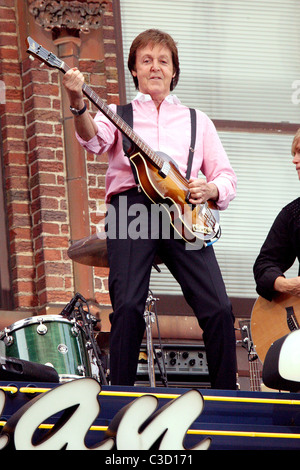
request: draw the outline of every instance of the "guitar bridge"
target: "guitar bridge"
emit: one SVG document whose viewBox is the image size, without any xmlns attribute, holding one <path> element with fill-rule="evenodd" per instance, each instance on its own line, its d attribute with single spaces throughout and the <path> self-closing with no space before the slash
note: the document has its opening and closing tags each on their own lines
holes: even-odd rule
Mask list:
<svg viewBox="0 0 300 470">
<path fill-rule="evenodd" d="M 165 161 L 163 164 L 162 168 L 158 171 L 158 173 L 161 177 L 166 178 L 170 170 L 170 166 L 169 162 Z"/>
<path fill-rule="evenodd" d="M 297 319 L 294 312 L 294 308 L 291 306 L 286 308 L 287 318 L 287 324 L 291 332 L 299 329 L 299 325 L 297 321 Z"/>
<path fill-rule="evenodd" d="M 192 227 L 193 232 L 204 233 L 202 234 L 208 235 L 212 233 L 214 233 L 213 232 L 212 228 L 204 226 L 205 225 L 197 224 L 193 224 Z"/>
</svg>

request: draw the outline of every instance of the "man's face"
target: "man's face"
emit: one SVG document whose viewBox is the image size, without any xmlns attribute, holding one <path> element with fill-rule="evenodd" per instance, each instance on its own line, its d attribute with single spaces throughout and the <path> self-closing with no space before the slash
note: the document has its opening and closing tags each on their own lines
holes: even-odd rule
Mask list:
<svg viewBox="0 0 300 470">
<path fill-rule="evenodd" d="M 137 78 L 140 92 L 151 96 L 154 101 L 162 101 L 170 92 L 170 87 L 172 79 L 175 75 L 173 64 L 171 51 L 166 46 L 150 44 L 144 48 L 138 49 L 136 53 L 136 59 L 135 70 L 131 72 L 133 76 Z"/>
<path fill-rule="evenodd" d="M 296 172 L 297 170 L 299 181 L 300 179 L 300 141 L 298 141 L 295 150 L 295 154 L 293 158 L 293 163 L 294 163 L 296 167 Z"/>
</svg>

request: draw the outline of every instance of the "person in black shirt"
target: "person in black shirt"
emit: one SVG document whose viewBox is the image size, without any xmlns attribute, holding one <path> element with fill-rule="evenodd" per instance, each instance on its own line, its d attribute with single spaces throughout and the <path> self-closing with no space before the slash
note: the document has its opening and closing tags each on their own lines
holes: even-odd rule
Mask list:
<svg viewBox="0 0 300 470">
<path fill-rule="evenodd" d="M 256 289 L 258 294 L 268 300 L 272 300 L 276 292 L 289 294 L 295 296 L 300 296 L 300 276 L 287 278 L 284 273 L 293 265 L 297 258 L 300 263 L 300 197 L 285 206 L 277 216 L 262 246 L 259 254 L 253 266 L 253 271 L 256 284 Z M 293 157 L 293 161 L 300 181 L 300 128 L 294 137 L 291 150 Z"/>
</svg>

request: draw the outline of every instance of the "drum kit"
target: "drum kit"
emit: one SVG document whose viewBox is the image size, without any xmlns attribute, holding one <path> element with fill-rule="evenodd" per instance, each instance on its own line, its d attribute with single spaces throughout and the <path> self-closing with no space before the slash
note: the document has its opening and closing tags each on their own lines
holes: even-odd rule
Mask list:
<svg viewBox="0 0 300 470">
<path fill-rule="evenodd" d="M 77 293 L 58 315 L 49 315 L 35 316 L 20 320 L 0 331 L 0 364 L 5 363 L 9 358 L 35 364 L 39 364 L 53 368 L 57 371 L 60 383 L 84 377 L 93 377 L 103 385 L 107 385 L 109 380 L 109 365 L 104 363 L 96 337 L 95 330 L 99 320 L 91 314 L 88 303 L 81 294 Z M 101 267 L 108 267 L 106 240 L 105 234 L 98 233 L 74 243 L 68 250 L 68 255 L 72 260 L 82 264 Z M 146 303 L 144 316 L 146 325 L 150 386 L 154 386 L 154 364 L 151 325 L 155 320 L 151 308 L 157 299 L 150 293 Z"/>
</svg>

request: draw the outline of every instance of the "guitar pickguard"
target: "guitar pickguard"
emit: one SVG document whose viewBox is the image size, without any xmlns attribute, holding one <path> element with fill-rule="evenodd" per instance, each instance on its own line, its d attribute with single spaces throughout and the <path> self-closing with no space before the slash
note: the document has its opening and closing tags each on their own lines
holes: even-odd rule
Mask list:
<svg viewBox="0 0 300 470">
<path fill-rule="evenodd" d="M 168 212 L 170 217 L 171 223 L 180 236 L 188 243 L 197 243 L 202 246 L 209 240 L 216 236 L 219 230 L 218 215 L 218 211 L 215 206 L 215 215 L 213 214 L 214 204 L 210 201 L 204 205 L 197 205 L 187 204 L 186 200 L 188 189 L 185 178 L 179 172 L 172 159 L 167 156 L 170 167 L 167 175 L 161 176 L 156 168 L 147 161 L 139 151 L 130 157 L 137 170 L 139 181 L 144 192 L 154 203 L 162 204 Z M 208 206 L 211 202 L 211 208 Z"/>
</svg>

